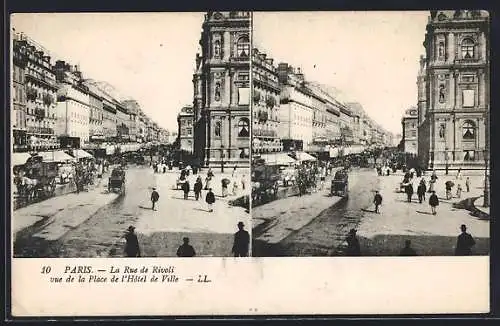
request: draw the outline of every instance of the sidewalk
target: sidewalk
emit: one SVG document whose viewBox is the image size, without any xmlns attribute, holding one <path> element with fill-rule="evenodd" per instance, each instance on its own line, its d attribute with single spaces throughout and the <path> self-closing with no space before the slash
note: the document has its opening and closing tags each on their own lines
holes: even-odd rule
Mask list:
<svg viewBox="0 0 500 326">
<path fill-rule="evenodd" d="M 74 193 L 53 197 L 41 202 L 30 205 L 19 209 L 13 212 L 12 221 L 12 228 L 14 236 L 18 232 L 39 222 L 44 221 L 48 224 L 46 228 L 35 236 L 50 240 L 55 240 L 59 238 L 72 228 L 77 226 L 94 214 L 100 208 L 110 203 L 119 196 L 116 193 L 107 193 L 107 178 L 103 177 L 93 188 L 78 194 Z"/>
<path fill-rule="evenodd" d="M 381 207 L 381 214 L 368 212 L 358 226 L 358 234 L 362 247 L 363 255 L 397 255 L 403 246 L 405 239 L 410 239 L 413 247 L 419 255 L 453 255 L 456 238 L 460 232 L 460 225 L 465 224 L 477 243 L 474 249 L 474 254 L 489 254 L 489 222 L 472 217 L 467 210 L 453 208 L 452 204 L 470 197 L 478 196 L 482 190 L 477 186 L 478 180 L 471 178 L 471 193 L 462 193 L 461 200 L 455 197 L 450 200 L 443 199 L 445 195 L 444 183 L 449 179 L 457 183 L 453 176 L 440 176 L 436 185 L 436 192 L 440 200 L 436 215 L 431 215 L 428 200 L 430 194 L 426 193 L 426 201 L 420 204 L 415 193 L 411 204 L 406 202 L 406 194 L 396 192 L 402 179 L 401 175 L 380 176 L 380 192 L 383 197 L 383 203 Z M 426 175 L 424 179 L 429 180 L 430 175 Z M 368 210 L 373 210 L 373 207 L 367 207 Z M 466 182 L 464 177 L 462 182 Z"/>
<path fill-rule="evenodd" d="M 260 235 L 253 239 L 267 242 L 265 243 L 274 244 L 278 243 L 287 237 L 293 232 L 301 229 L 319 215 L 324 210 L 338 203 L 343 198 L 336 196 L 330 196 L 330 183 L 332 178 L 330 175 L 325 182 L 324 189 L 315 193 L 302 196 L 295 196 L 273 201 L 269 203 L 256 207 L 251 210 L 252 215 L 253 229 L 258 230 Z"/>
</svg>

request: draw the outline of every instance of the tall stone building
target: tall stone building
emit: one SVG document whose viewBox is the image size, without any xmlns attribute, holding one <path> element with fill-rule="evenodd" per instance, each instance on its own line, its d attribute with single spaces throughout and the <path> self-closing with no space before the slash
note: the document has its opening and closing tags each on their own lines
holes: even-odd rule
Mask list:
<svg viewBox="0 0 500 326">
<path fill-rule="evenodd" d="M 27 150 L 26 121 L 26 103 L 25 80 L 25 69 L 27 65 L 27 61 L 26 46 L 23 47 L 20 41 L 19 35 L 15 35 L 16 38 L 13 40 L 12 71 L 11 95 L 12 101 L 11 122 L 13 133 L 12 138 L 13 148 L 14 152 Z"/>
<path fill-rule="evenodd" d="M 426 53 L 426 61 L 421 63 L 421 72 L 418 78 L 419 94 L 426 97 L 419 96 L 418 115 L 419 157 L 423 164 L 429 168 L 441 169 L 476 168 L 480 169 L 484 167 L 484 159 L 489 147 L 489 112 L 490 106 L 489 87 L 490 83 L 489 70 L 489 15 L 487 11 L 473 10 L 445 10 L 443 11 L 431 11 L 424 42 Z"/>
<path fill-rule="evenodd" d="M 218 166 L 224 163 L 232 165 L 249 166 L 250 144 L 250 100 L 251 16 L 250 12 L 234 11 L 232 12 L 208 12 L 205 16 L 200 40 L 201 54 L 197 54 L 196 61 L 196 71 L 193 77 L 194 95 L 193 108 L 194 130 L 194 154 L 201 165 L 210 166 Z"/>
<path fill-rule="evenodd" d="M 402 139 L 403 151 L 407 153 L 414 154 L 416 155 L 418 151 L 418 127 L 417 129 L 418 121 L 418 113 L 416 108 L 411 108 L 406 110 L 404 115 L 401 121 L 402 125 Z"/>
<path fill-rule="evenodd" d="M 252 105 L 253 124 L 252 128 L 252 149 L 254 153 L 282 152 L 283 146 L 278 135 L 279 117 L 280 89 L 277 70 L 271 58 L 267 57 L 267 55 L 254 48 L 252 55 L 253 100 Z"/>
</svg>

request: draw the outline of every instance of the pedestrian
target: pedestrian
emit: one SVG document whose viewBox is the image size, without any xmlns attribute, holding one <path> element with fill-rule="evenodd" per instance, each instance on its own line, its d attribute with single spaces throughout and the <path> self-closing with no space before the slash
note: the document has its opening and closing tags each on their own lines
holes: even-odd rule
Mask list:
<svg viewBox="0 0 500 326">
<path fill-rule="evenodd" d="M 419 203 L 422 203 L 423 200 L 425 200 L 425 193 L 426 189 L 425 182 L 424 182 L 421 180 L 417 188 L 417 192 Z"/>
<path fill-rule="evenodd" d="M 209 209 L 209 212 L 213 212 L 213 205 L 215 202 L 215 196 L 213 192 L 212 193 L 212 188 L 209 188 L 207 193 L 206 196 L 205 200 L 208 205 Z"/>
<path fill-rule="evenodd" d="M 446 193 L 446 199 L 449 200 L 452 198 L 452 183 L 448 181 L 448 182 L 445 183 Z"/>
<path fill-rule="evenodd" d="M 205 190 L 209 190 L 207 189 L 211 188 L 211 183 L 212 179 L 214 176 L 213 172 L 212 171 L 210 167 L 209 170 L 207 172 L 206 182 L 205 186 Z"/>
<path fill-rule="evenodd" d="M 462 233 L 458 236 L 455 251 L 455 255 L 460 256 L 468 256 L 472 254 L 472 248 L 475 244 L 475 240 L 473 238 L 470 234 L 466 232 L 467 228 L 466 225 L 462 224 L 461 227 L 461 231 Z"/>
<path fill-rule="evenodd" d="M 457 198 L 461 198 L 462 188 L 461 184 L 459 182 L 457 185 L 457 190 L 456 194 Z"/>
<path fill-rule="evenodd" d="M 127 257 L 140 257 L 141 255 L 140 249 L 137 236 L 134 231 L 135 230 L 135 226 L 129 226 L 127 230 L 128 231 L 125 235 L 126 244 L 125 247 L 125 253 Z"/>
<path fill-rule="evenodd" d="M 202 181 L 200 176 L 198 176 L 194 185 L 195 200 L 199 200 L 200 196 L 201 198 L 201 193 L 203 186 Z"/>
<path fill-rule="evenodd" d="M 407 195 L 407 201 L 410 203 L 412 200 L 412 196 L 414 192 L 413 186 L 410 180 L 405 187 L 405 191 Z"/>
<path fill-rule="evenodd" d="M 236 196 L 238 191 L 238 184 L 236 180 L 235 179 L 233 183 L 232 194 L 234 196 Z"/>
<path fill-rule="evenodd" d="M 436 182 L 438 178 L 435 170 L 433 170 L 433 172 L 430 178 L 431 179 L 429 184 L 429 188 L 428 192 L 431 193 L 432 193 L 433 190 L 434 192 L 434 187 Z"/>
<path fill-rule="evenodd" d="M 156 203 L 159 199 L 159 194 L 156 190 L 156 188 L 152 188 L 151 198 L 152 204 L 152 209 L 154 212 Z"/>
<path fill-rule="evenodd" d="M 232 172 L 232 177 L 233 179 L 235 175 L 237 170 L 237 165 L 235 165 Z"/>
<path fill-rule="evenodd" d="M 222 191 L 222 197 L 226 197 L 228 194 L 228 183 L 226 179 L 222 179 L 221 181 Z"/>
<path fill-rule="evenodd" d="M 184 183 L 182 185 L 182 189 L 184 193 L 184 200 L 187 200 L 189 195 L 190 187 L 189 181 L 186 179 Z"/>
<path fill-rule="evenodd" d="M 233 255 L 234 253 L 234 257 L 246 257 L 248 256 L 249 248 L 250 237 L 248 232 L 244 229 L 244 223 L 240 221 L 237 225 L 239 230 L 234 235 L 234 240 L 232 250 Z"/>
<path fill-rule="evenodd" d="M 346 255 L 349 256 L 359 256 L 361 255 L 360 248 L 360 244 L 358 239 L 356 236 L 356 232 L 358 232 L 354 229 L 351 229 L 346 239 L 347 243 Z"/>
<path fill-rule="evenodd" d="M 179 247 L 176 254 L 179 257 L 194 257 L 196 254 L 194 249 L 189 243 L 189 239 L 188 237 L 184 237 L 183 240 L 183 244 L 180 246 Z"/>
<path fill-rule="evenodd" d="M 433 215 L 436 215 L 436 208 L 439 204 L 439 200 L 435 192 L 436 191 L 432 191 L 432 193 L 430 197 L 429 198 L 429 204 L 431 207 L 431 211 Z"/>
<path fill-rule="evenodd" d="M 461 168 L 459 168 L 457 172 L 456 178 L 457 180 L 461 180 L 462 179 L 462 175 Z"/>
<path fill-rule="evenodd" d="M 375 193 L 373 202 L 375 206 L 375 211 L 376 213 L 380 213 L 379 211 L 379 207 L 382 203 L 382 197 L 379 192 L 380 191 L 376 191 Z"/>
<path fill-rule="evenodd" d="M 469 177 L 466 177 L 465 185 L 466 187 L 466 192 L 470 192 L 470 181 Z"/>
<path fill-rule="evenodd" d="M 401 250 L 400 255 L 401 256 L 417 256 L 416 251 L 412 248 L 411 247 L 411 240 L 405 240 L 405 245 L 403 249 Z"/>
<path fill-rule="evenodd" d="M 246 187 L 246 175 L 242 175 L 241 180 L 242 190 L 244 191 Z"/>
</svg>

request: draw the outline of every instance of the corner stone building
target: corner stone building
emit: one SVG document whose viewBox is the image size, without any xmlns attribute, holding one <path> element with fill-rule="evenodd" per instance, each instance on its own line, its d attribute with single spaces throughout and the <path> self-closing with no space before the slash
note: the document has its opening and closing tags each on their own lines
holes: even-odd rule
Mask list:
<svg viewBox="0 0 500 326">
<path fill-rule="evenodd" d="M 489 94 L 489 15 L 487 11 L 471 10 L 450 10 L 446 11 L 431 11 L 424 43 L 427 58 L 421 58 L 419 75 L 417 81 L 419 97 L 418 102 L 418 154 L 422 164 L 430 169 L 483 169 L 485 164 L 485 155 L 489 156 L 489 111 L 490 107 Z"/>
<path fill-rule="evenodd" d="M 193 77 L 194 91 L 193 111 L 194 119 L 194 154 L 201 165 L 208 166 L 235 165 L 249 167 L 250 149 L 250 83 L 251 37 L 250 33 L 251 17 L 250 12 L 237 11 L 239 12 L 208 12 L 205 16 L 200 40 L 201 52 L 196 58 L 196 71 Z"/>
</svg>

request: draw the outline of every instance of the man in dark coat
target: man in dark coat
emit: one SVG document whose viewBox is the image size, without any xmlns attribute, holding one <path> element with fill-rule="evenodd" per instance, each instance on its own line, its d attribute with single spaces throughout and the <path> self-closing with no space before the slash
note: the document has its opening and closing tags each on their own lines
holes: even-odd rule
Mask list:
<svg viewBox="0 0 500 326">
<path fill-rule="evenodd" d="M 201 192 L 203 187 L 202 180 L 200 176 L 198 176 L 194 185 L 194 189 L 195 199 L 198 200 L 201 196 Z"/>
<path fill-rule="evenodd" d="M 156 188 L 153 188 L 153 190 L 151 196 L 152 206 L 152 210 L 155 210 L 155 205 L 156 203 L 159 199 L 159 195 L 157 191 L 156 192 Z"/>
<path fill-rule="evenodd" d="M 455 251 L 455 255 L 460 256 L 467 256 L 472 254 L 472 248 L 475 244 L 475 241 L 472 236 L 468 233 L 465 231 L 467 230 L 466 225 L 462 224 L 461 229 L 462 233 L 458 236 Z"/>
<path fill-rule="evenodd" d="M 422 179 L 417 188 L 417 192 L 419 203 L 423 203 L 421 202 L 426 199 L 425 198 L 426 187 L 425 183 Z"/>
<path fill-rule="evenodd" d="M 182 185 L 182 189 L 184 193 L 184 199 L 186 200 L 188 199 L 188 195 L 190 190 L 190 185 L 188 180 L 186 180 Z"/>
<path fill-rule="evenodd" d="M 215 202 L 215 196 L 213 192 L 212 193 L 212 188 L 209 188 L 207 193 L 206 196 L 205 200 L 209 207 L 209 212 L 213 212 L 213 205 Z"/>
<path fill-rule="evenodd" d="M 436 208 L 439 204 L 439 200 L 435 192 L 436 191 L 432 191 L 432 193 L 430 197 L 429 198 L 429 204 L 431 207 L 431 211 L 433 215 L 436 215 Z"/>
<path fill-rule="evenodd" d="M 407 195 L 407 201 L 410 202 L 411 202 L 413 193 L 414 193 L 413 184 L 412 186 L 411 180 L 405 187 L 405 191 Z"/>
<path fill-rule="evenodd" d="M 188 237 L 184 237 L 183 240 L 183 244 L 178 248 L 177 253 L 176 253 L 178 257 L 194 257 L 196 254 L 194 248 L 190 245 L 189 244 L 189 239 Z"/>
<path fill-rule="evenodd" d="M 376 191 L 373 202 L 375 206 L 375 211 L 376 213 L 380 213 L 379 211 L 379 207 L 382 203 L 382 197 L 379 192 L 380 191 Z"/>
<path fill-rule="evenodd" d="M 232 250 L 233 255 L 234 253 L 234 257 L 247 257 L 248 255 L 250 238 L 249 233 L 245 230 L 244 229 L 244 223 L 239 221 L 238 225 L 239 231 L 234 234 L 234 240 Z"/>
<path fill-rule="evenodd" d="M 356 236 L 356 232 L 358 232 L 354 229 L 351 229 L 346 239 L 348 245 L 346 251 L 346 255 L 349 256 L 359 256 L 361 255 L 360 248 L 360 244 L 358 239 Z"/>
<path fill-rule="evenodd" d="M 412 248 L 411 247 L 411 240 L 405 240 L 405 247 L 401 250 L 400 255 L 401 256 L 417 256 L 416 251 Z"/>
<path fill-rule="evenodd" d="M 125 249 L 125 253 L 127 257 L 140 257 L 141 255 L 140 249 L 137 236 L 134 232 L 135 228 L 136 227 L 130 226 L 129 227 L 125 236 L 126 242 Z"/>
</svg>

